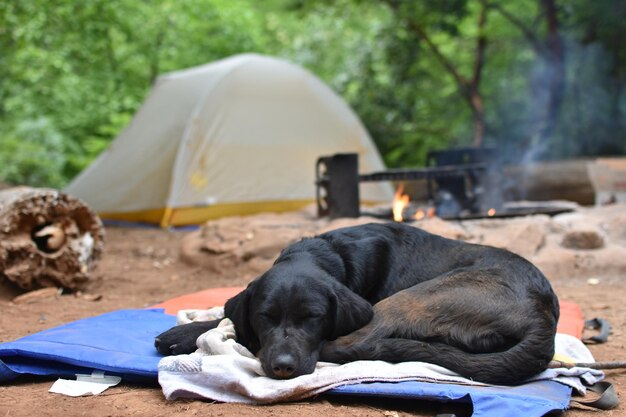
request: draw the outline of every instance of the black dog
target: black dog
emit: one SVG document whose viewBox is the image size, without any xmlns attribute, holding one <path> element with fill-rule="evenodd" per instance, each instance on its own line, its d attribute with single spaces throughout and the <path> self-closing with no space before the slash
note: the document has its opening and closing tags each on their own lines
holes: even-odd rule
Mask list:
<svg viewBox="0 0 626 417">
<path fill-rule="evenodd" d="M 360 360 L 382 360 L 391 362 L 422 361 L 443 366 L 469 378 L 488 383 L 511 385 L 520 383 L 545 369 L 554 354 L 554 340 L 559 312 L 558 301 L 548 281 L 539 270 L 523 258 L 504 250 L 446 239 L 404 224 L 369 224 L 335 230 L 312 238 L 304 239 L 286 248 L 270 269 L 225 304 L 225 315 L 234 322 L 239 342 L 259 357 L 267 375 L 276 378 L 290 378 L 313 372 L 316 361 L 345 362 Z M 163 355 L 189 353 L 195 350 L 197 336 L 217 325 L 215 321 L 193 323 L 172 328 L 156 338 L 156 347 Z"/>
</svg>

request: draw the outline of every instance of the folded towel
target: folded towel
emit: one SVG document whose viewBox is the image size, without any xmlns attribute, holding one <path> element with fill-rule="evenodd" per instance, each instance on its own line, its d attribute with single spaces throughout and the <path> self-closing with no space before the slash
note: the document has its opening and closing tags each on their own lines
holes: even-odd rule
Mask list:
<svg viewBox="0 0 626 417">
<path fill-rule="evenodd" d="M 427 381 L 482 386 L 486 385 L 463 377 L 443 367 L 421 362 L 407 362 L 395 364 L 379 361 L 358 361 L 341 365 L 319 362 L 313 373 L 286 380 L 276 380 L 266 376 L 258 359 L 243 346 L 236 342 L 234 324 L 228 319 L 224 319 L 218 327 L 207 332 L 197 339 L 198 350 L 192 354 L 165 357 L 158 364 L 158 378 L 165 396 L 169 401 L 178 398 L 201 398 L 224 402 L 263 404 L 304 399 L 342 385 L 369 382 Z M 604 375 L 602 371 L 585 368 L 561 368 L 546 370 L 531 380 L 555 380 L 576 389 L 579 393 L 584 394 L 586 384 L 592 384 L 602 379 Z M 587 348 L 573 336 L 557 334 L 556 341 L 557 351 L 577 362 L 594 362 L 593 357 Z"/>
</svg>

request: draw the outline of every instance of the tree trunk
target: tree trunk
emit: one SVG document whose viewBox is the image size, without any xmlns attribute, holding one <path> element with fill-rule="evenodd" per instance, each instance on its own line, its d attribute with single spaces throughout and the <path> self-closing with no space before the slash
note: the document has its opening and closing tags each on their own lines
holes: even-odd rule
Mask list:
<svg viewBox="0 0 626 417">
<path fill-rule="evenodd" d="M 559 33 L 559 23 L 557 13 L 557 9 L 554 0 L 540 0 L 545 12 L 548 31 L 546 44 L 548 52 L 546 59 L 546 65 L 548 66 L 549 88 L 548 97 L 546 105 L 545 117 L 539 128 L 539 140 L 542 141 L 550 140 L 557 124 L 561 109 L 565 90 L 565 64 L 563 43 Z"/>
<path fill-rule="evenodd" d="M 547 38 L 544 40 L 539 37 L 532 28 L 497 3 L 492 2 L 490 6 L 497 11 L 514 26 L 518 28 L 533 48 L 539 57 L 547 67 L 545 74 L 546 81 L 542 91 L 547 89 L 547 96 L 545 102 L 545 110 L 536 122 L 536 126 L 524 145 L 526 153 L 540 143 L 547 143 L 554 133 L 560 114 L 566 87 L 565 66 L 565 48 L 559 32 L 560 26 L 558 15 L 558 10 L 555 0 L 538 0 L 546 20 L 547 32 Z"/>
<path fill-rule="evenodd" d="M 481 146 L 485 135 L 486 125 L 484 110 L 484 104 L 482 96 L 480 92 L 480 85 L 482 77 L 482 72 L 485 62 L 485 55 L 487 44 L 487 40 L 485 34 L 485 27 L 487 19 L 487 3 L 481 0 L 481 8 L 477 24 L 478 34 L 475 51 L 473 74 L 469 86 L 469 99 L 474 121 L 474 136 L 473 145 L 477 147 Z"/>
<path fill-rule="evenodd" d="M 24 289 L 31 289 L 39 287 L 58 286 L 70 289 L 78 289 L 89 280 L 89 275 L 103 251 L 104 230 L 101 222 L 97 215 L 81 201 L 55 190 L 18 187 L 0 191 L 0 279 L 5 278 Z"/>
<path fill-rule="evenodd" d="M 462 96 L 466 101 L 471 110 L 474 123 L 474 132 L 473 145 L 477 147 L 482 145 L 486 129 L 486 123 L 483 98 L 480 90 L 480 86 L 485 60 L 485 55 L 487 44 L 487 40 L 484 33 L 487 17 L 487 2 L 481 2 L 481 10 L 478 18 L 477 27 L 479 34 L 476 40 L 474 59 L 473 72 L 471 77 L 467 77 L 463 76 L 455 65 L 442 52 L 437 44 L 435 44 L 424 28 L 419 24 L 411 19 L 407 21 L 408 26 L 416 34 L 418 38 L 425 42 L 427 46 L 448 73 L 453 77 Z"/>
<path fill-rule="evenodd" d="M 473 91 L 475 92 L 470 93 L 469 99 L 474 121 L 474 135 L 473 146 L 480 147 L 483 141 L 484 136 L 486 127 L 483 102 L 481 94 L 477 91 Z"/>
</svg>

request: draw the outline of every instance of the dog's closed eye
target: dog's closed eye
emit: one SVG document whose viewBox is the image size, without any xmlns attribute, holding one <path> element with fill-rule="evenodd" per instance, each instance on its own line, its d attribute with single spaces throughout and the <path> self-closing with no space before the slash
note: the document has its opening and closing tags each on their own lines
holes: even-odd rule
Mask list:
<svg viewBox="0 0 626 417">
<path fill-rule="evenodd" d="M 321 319 L 326 316 L 325 315 L 325 314 L 315 312 L 317 313 L 306 313 L 294 314 L 293 319 L 294 323 L 303 323 L 316 321 Z"/>
<path fill-rule="evenodd" d="M 268 322 L 272 324 L 276 324 L 280 322 L 280 317 L 282 316 L 276 312 L 271 311 L 267 311 L 265 312 L 261 312 L 260 311 L 259 316 Z"/>
</svg>

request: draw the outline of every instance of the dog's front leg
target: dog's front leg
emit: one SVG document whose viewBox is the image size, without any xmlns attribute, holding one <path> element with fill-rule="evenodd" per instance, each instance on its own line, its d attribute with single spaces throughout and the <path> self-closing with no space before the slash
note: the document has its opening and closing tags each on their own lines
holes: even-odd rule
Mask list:
<svg viewBox="0 0 626 417">
<path fill-rule="evenodd" d="M 172 355 L 187 354 L 191 353 L 197 350 L 196 340 L 199 336 L 212 329 L 217 327 L 222 319 L 216 319 L 218 320 L 193 322 L 176 326 L 162 333 L 155 338 L 155 346 L 158 352 L 166 356 Z"/>
</svg>

